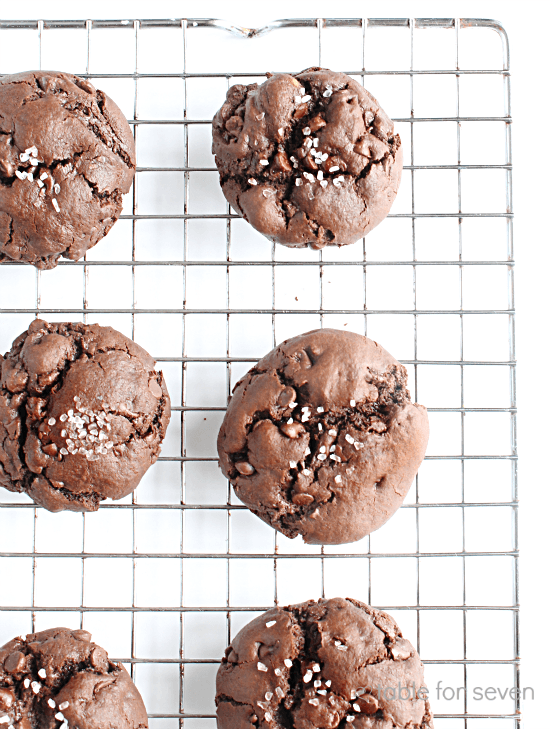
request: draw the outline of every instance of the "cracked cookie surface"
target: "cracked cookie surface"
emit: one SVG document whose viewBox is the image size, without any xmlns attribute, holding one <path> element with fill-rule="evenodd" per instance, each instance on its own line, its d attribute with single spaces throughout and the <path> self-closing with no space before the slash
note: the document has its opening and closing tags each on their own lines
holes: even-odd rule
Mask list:
<svg viewBox="0 0 550 729">
<path fill-rule="evenodd" d="M 95 89 L 90 82 L 70 74 L 44 71 L 32 71 L 1 77 L 0 82 L 0 262 L 12 260 L 28 262 L 40 269 L 50 269 L 56 266 L 60 256 L 77 261 L 109 231 L 120 215 L 122 208 L 122 195 L 129 191 L 134 177 L 136 161 L 132 132 L 122 112 L 104 92 Z"/>
<path fill-rule="evenodd" d="M 155 362 L 144 349 L 111 327 L 78 323 L 53 323 L 36 320 L 15 340 L 9 353 L 0 358 L 0 485 L 11 491 L 25 492 L 37 503 L 52 511 L 95 511 L 104 498 L 120 499 L 134 490 L 149 467 L 157 460 L 170 418 L 170 400 L 162 373 L 155 370 Z"/>
<path fill-rule="evenodd" d="M 394 620 L 388 614 L 351 599 L 333 598 L 271 609 L 247 624 L 237 635 L 226 651 L 217 675 L 216 701 L 218 729 L 243 729 L 248 726 L 276 729 L 345 729 L 352 726 L 356 729 L 433 729 L 432 716 L 424 684 L 423 666 L 415 649 L 402 635 Z"/>
<path fill-rule="evenodd" d="M 222 189 L 231 206 L 255 228 L 271 240 L 293 247 L 322 248 L 327 245 L 341 246 L 353 243 L 368 233 L 387 216 L 398 190 L 403 165 L 400 137 L 395 133 L 393 123 L 366 89 L 347 75 L 312 67 L 298 74 L 276 74 L 261 85 L 234 85 L 229 89 L 226 100 L 213 119 L 213 151 L 219 172 Z"/>
<path fill-rule="evenodd" d="M 290 538 L 302 535 L 305 542 L 316 544 L 338 544 L 356 541 L 383 525 L 401 505 L 424 457 L 429 431 L 426 407 L 411 402 L 406 386 L 407 369 L 375 342 L 355 333 L 322 328 L 285 341 L 262 359 L 236 385 L 218 436 L 219 463 L 224 475 L 230 479 L 237 495 L 252 512 Z"/>
<path fill-rule="evenodd" d="M 72 630 L 64 628 L 55 628 L 13 639 L 0 649 L 0 723 L 6 729 L 68 729 L 73 726 L 82 729 L 148 729 L 147 713 L 141 697 L 125 668 L 121 664 L 110 661 L 105 650 L 91 641 L 91 634 L 84 630 Z"/>
</svg>

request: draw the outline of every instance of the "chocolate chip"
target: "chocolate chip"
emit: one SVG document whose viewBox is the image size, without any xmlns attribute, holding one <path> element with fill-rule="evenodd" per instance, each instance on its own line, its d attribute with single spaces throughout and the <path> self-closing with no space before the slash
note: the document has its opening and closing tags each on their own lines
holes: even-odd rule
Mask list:
<svg viewBox="0 0 550 729">
<path fill-rule="evenodd" d="M 279 426 L 280 431 L 289 438 L 293 439 L 298 438 L 301 433 L 305 432 L 305 429 L 303 425 L 299 423 L 284 423 Z"/>
<path fill-rule="evenodd" d="M 43 452 L 52 457 L 57 455 L 58 448 L 57 447 L 55 443 L 50 443 L 42 447 Z"/>
<path fill-rule="evenodd" d="M 314 501 L 314 497 L 309 494 L 305 493 L 299 493 L 292 496 L 292 502 L 297 505 L 302 506 L 306 506 L 310 504 Z"/>
<path fill-rule="evenodd" d="M 233 663 L 237 663 L 238 661 L 238 657 L 235 651 L 233 650 L 232 649 L 227 657 L 228 662 Z"/>
<path fill-rule="evenodd" d="M 73 638 L 80 641 L 87 642 L 87 643 L 91 642 L 91 635 L 88 631 L 84 630 L 73 630 L 72 633 Z"/>
<path fill-rule="evenodd" d="M 149 380 L 148 386 L 151 393 L 155 398 L 160 399 L 162 396 L 162 389 L 158 383 L 158 381 L 154 377 Z"/>
<path fill-rule="evenodd" d="M 326 122 L 322 115 L 320 113 L 310 120 L 309 125 L 312 132 L 314 132 L 323 127 L 326 126 Z"/>
<path fill-rule="evenodd" d="M 372 695 L 368 694 L 365 694 L 355 700 L 359 706 L 361 713 L 369 715 L 370 714 L 375 714 L 378 710 L 378 703 L 376 698 Z"/>
<path fill-rule="evenodd" d="M 278 396 L 278 402 L 281 406 L 285 407 L 295 400 L 296 394 L 295 390 L 291 387 L 287 385 Z"/>
<path fill-rule="evenodd" d="M 25 667 L 25 655 L 18 651 L 10 654 L 7 658 L 4 663 L 4 669 L 9 673 L 14 673 L 22 671 Z"/>
<path fill-rule="evenodd" d="M 239 472 L 242 475 L 248 476 L 252 475 L 255 471 L 254 467 L 249 463 L 244 461 L 240 461 L 242 462 L 235 463 L 235 467 Z"/>
<path fill-rule="evenodd" d="M 285 152 L 280 151 L 275 154 L 273 167 L 274 171 L 289 172 L 292 170 L 292 166 Z"/>
<path fill-rule="evenodd" d="M 92 651 L 90 655 L 90 661 L 92 666 L 97 670 L 101 672 L 107 672 L 109 665 L 109 663 L 106 651 L 102 647 L 96 646 Z"/>
</svg>

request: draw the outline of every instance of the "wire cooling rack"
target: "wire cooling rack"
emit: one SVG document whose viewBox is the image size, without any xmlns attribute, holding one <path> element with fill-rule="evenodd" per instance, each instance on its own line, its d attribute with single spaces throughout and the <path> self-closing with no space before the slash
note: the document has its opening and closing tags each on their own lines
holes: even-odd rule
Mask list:
<svg viewBox="0 0 550 729">
<path fill-rule="evenodd" d="M 246 621 L 274 604 L 335 595 L 352 596 L 389 611 L 422 654 L 437 727 L 519 726 L 519 673 L 514 325 L 509 68 L 507 36 L 498 22 L 472 19 L 311 19 L 278 21 L 260 30 L 239 28 L 217 20 L 0 21 L 0 72 L 13 73 L 28 67 L 56 68 L 84 75 L 114 98 L 126 114 L 135 132 L 139 168 L 120 222 L 83 260 L 41 273 L 15 263 L 0 266 L 0 344 L 3 352 L 36 315 L 52 320 L 79 320 L 109 324 L 133 337 L 161 362 L 172 395 L 173 417 L 161 458 L 131 498 L 103 505 L 95 515 L 49 514 L 22 496 L 0 493 L 0 643 L 20 633 L 61 624 L 92 630 L 95 640 L 128 666 L 146 702 L 154 729 L 209 729 L 214 726 L 214 676 L 224 648 Z M 431 436 L 428 454 L 404 505 L 383 528 L 356 544 L 321 548 L 286 539 L 259 521 L 235 499 L 216 466 L 215 440 L 230 390 L 250 365 L 284 338 L 320 326 L 347 328 L 373 337 L 408 366 L 411 393 L 430 410 Z M 395 120 L 406 152 L 403 182 L 390 216 L 364 241 L 340 250 L 298 251 L 272 245 L 231 212 L 220 192 L 210 150 L 210 121 L 231 83 L 263 81 L 266 71 L 297 71 L 319 63 L 359 78 Z M 497 689 L 480 700 L 474 690 Z"/>
</svg>

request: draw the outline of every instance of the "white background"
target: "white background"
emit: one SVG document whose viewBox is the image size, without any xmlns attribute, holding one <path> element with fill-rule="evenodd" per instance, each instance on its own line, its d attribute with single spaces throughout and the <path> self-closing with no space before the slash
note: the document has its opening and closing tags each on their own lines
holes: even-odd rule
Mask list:
<svg viewBox="0 0 550 729">
<path fill-rule="evenodd" d="M 548 117 L 547 62 L 550 10 L 546 2 L 443 1 L 395 0 L 391 3 L 318 0 L 314 3 L 281 0 L 277 3 L 217 2 L 209 0 L 181 2 L 123 2 L 114 0 L 90 4 L 67 2 L 29 2 L 14 4 L 3 2 L 0 13 L 3 18 L 23 18 L 222 17 L 246 26 L 256 26 L 275 18 L 292 17 L 486 17 L 500 19 L 509 34 L 511 49 L 514 186 L 516 280 L 518 377 L 518 418 L 520 469 L 520 543 L 521 557 L 520 574 L 522 686 L 534 686 L 536 700 L 523 702 L 524 725 L 530 729 L 541 729 L 547 722 L 544 698 L 548 683 L 546 627 L 548 596 L 548 512 L 550 505 L 546 459 L 549 432 L 543 396 L 549 352 L 547 311 L 549 254 L 547 220 L 548 201 L 546 125 Z"/>
</svg>

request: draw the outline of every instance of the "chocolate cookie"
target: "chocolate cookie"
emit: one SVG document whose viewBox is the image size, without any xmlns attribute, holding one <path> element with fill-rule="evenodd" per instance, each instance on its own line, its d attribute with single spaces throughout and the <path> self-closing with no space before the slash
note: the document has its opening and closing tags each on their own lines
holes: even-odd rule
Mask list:
<svg viewBox="0 0 550 729">
<path fill-rule="evenodd" d="M 355 729 L 431 729 L 433 725 L 420 658 L 411 643 L 404 639 L 394 620 L 387 614 L 351 599 L 334 598 L 308 602 L 283 608 L 273 608 L 253 620 L 239 632 L 227 650 L 217 674 L 217 713 L 218 729 L 243 729 L 248 726 L 288 729 L 343 728 L 352 723 Z"/>
<path fill-rule="evenodd" d="M 50 269 L 56 266 L 60 256 L 77 261 L 108 232 L 120 215 L 122 208 L 122 195 L 130 190 L 135 171 L 135 149 L 131 130 L 121 111 L 105 93 L 95 89 L 90 82 L 70 74 L 44 71 L 33 71 L 1 77 L 0 82 L 0 260 L 26 261 L 41 269 Z"/>
<path fill-rule="evenodd" d="M 425 454 L 428 438 L 427 409 L 410 401 L 406 369 L 378 344 L 358 334 L 324 328 L 286 340 L 266 356 L 237 383 L 218 437 L 219 462 L 223 472 L 230 480 L 238 497 L 258 516 L 288 537 L 302 535 L 305 542 L 316 544 L 339 544 L 358 540 L 383 525 L 402 503 Z"/>
<path fill-rule="evenodd" d="M 82 729 L 146 729 L 148 725 L 146 710 L 141 697 L 125 668 L 119 663 L 111 663 L 105 650 L 91 642 L 91 635 L 87 631 L 56 628 L 14 639 L 0 648 L 0 723 L 7 729 L 68 729 L 73 726 Z"/>
<path fill-rule="evenodd" d="M 341 246 L 353 243 L 365 235 L 386 217 L 397 193 L 402 171 L 401 142 L 392 122 L 365 88 L 345 74 L 318 68 L 310 68 L 298 74 L 279 74 L 270 76 L 264 84 L 234 85 L 228 91 L 226 101 L 213 119 L 213 149 L 223 191 L 230 204 L 255 228 L 271 240 L 293 247 L 322 248 L 327 245 Z"/>
<path fill-rule="evenodd" d="M 95 511 L 103 498 L 120 499 L 134 490 L 149 467 L 156 461 L 170 418 L 170 402 L 162 373 L 155 370 L 155 362 L 140 346 L 112 328 L 78 323 L 48 323 L 36 319 L 13 343 L 11 351 L 0 359 L 0 485 L 11 491 L 25 492 L 37 503 L 49 510 Z"/>
</svg>

